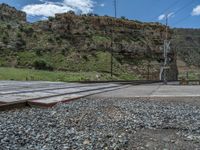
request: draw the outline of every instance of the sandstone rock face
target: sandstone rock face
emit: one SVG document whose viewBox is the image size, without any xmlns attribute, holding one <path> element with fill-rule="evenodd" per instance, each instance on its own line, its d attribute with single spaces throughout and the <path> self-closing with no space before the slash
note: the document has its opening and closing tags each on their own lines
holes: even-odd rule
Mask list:
<svg viewBox="0 0 200 150">
<path fill-rule="evenodd" d="M 4 41 L 0 38 L 0 49 L 5 49 L 17 53 L 21 51 L 26 52 L 26 56 L 31 56 L 33 61 L 37 57 L 41 57 L 47 61 L 52 61 L 51 64 L 56 64 L 52 69 L 57 70 L 77 71 L 71 67 L 73 65 L 66 65 L 70 61 L 75 65 L 73 68 L 78 68 L 78 65 L 82 67 L 78 70 L 87 71 L 109 72 L 109 64 L 99 66 L 102 67 L 107 66 L 107 69 L 101 69 L 97 66 L 95 70 L 89 69 L 85 70 L 81 64 L 92 59 L 92 63 L 100 61 L 105 62 L 102 60 L 98 60 L 96 57 L 97 53 L 109 54 L 112 52 L 117 64 L 115 68 L 119 70 L 120 68 L 134 74 L 140 75 L 141 79 L 150 79 L 157 80 L 159 79 L 160 69 L 163 63 L 163 44 L 165 32 L 165 28 L 163 25 L 156 23 L 145 23 L 123 19 L 117 19 L 105 16 L 77 15 L 71 12 L 67 13 L 61 14 L 56 14 L 54 18 L 50 17 L 48 21 L 42 21 L 31 24 L 26 23 L 20 25 L 14 29 L 2 29 L 0 27 L 0 30 L 4 31 Z M 20 11 L 14 12 L 17 10 L 4 4 L 0 6 L 0 16 L 3 16 L 1 20 L 13 20 L 16 18 L 21 21 L 25 21 L 26 15 Z M 169 54 L 169 64 L 170 70 L 168 74 L 168 80 L 177 80 L 177 72 L 175 52 L 174 53 L 173 48 Z M 26 62 L 21 63 L 20 55 L 15 62 L 22 67 L 32 67 L 32 63 L 31 60 L 23 58 Z M 48 58 L 51 57 L 56 57 L 57 59 L 53 62 L 54 58 Z M 169 39 L 171 35 L 171 31 L 169 29 Z M 104 60 L 104 57 L 99 58 Z M 8 39 L 5 37 L 11 37 Z"/>
<path fill-rule="evenodd" d="M 9 5 L 2 3 L 4 4 L 0 4 L 0 21 L 13 21 L 26 22 L 26 13 L 22 12 L 23 11 L 18 11 L 16 8 L 12 7 L 9 6 Z"/>
<path fill-rule="evenodd" d="M 110 17 L 88 16 L 77 16 L 73 14 L 67 13 L 65 14 L 57 14 L 55 18 L 51 21 L 41 23 L 41 28 L 43 29 L 48 27 L 55 33 L 59 33 L 60 35 L 68 37 L 69 36 L 75 38 L 74 41 L 79 41 L 80 38 L 85 39 L 79 44 L 79 48 L 83 48 L 88 38 L 95 36 L 96 38 L 92 41 L 96 46 L 98 50 L 99 45 L 100 47 L 106 49 L 110 48 L 117 52 L 125 53 L 129 52 L 134 55 L 139 54 L 137 55 L 142 55 L 152 53 L 150 52 L 156 53 L 160 53 L 160 48 L 163 43 L 163 39 L 165 32 L 165 27 L 161 25 L 152 23 L 152 24 L 147 23 L 143 23 L 126 20 L 119 19 L 115 19 Z M 92 49 L 94 48 L 89 46 L 87 47 Z"/>
<path fill-rule="evenodd" d="M 164 61 L 163 56 L 163 43 L 165 35 L 165 27 L 157 23 L 144 23 L 122 19 L 116 19 L 111 17 L 93 16 L 78 16 L 69 12 L 64 14 L 56 14 L 55 18 L 45 22 L 41 22 L 36 26 L 42 31 L 50 31 L 62 37 L 62 39 L 66 39 L 70 43 L 77 49 L 81 51 L 97 51 L 101 50 L 106 51 L 113 52 L 116 59 L 120 59 L 123 57 L 122 61 L 126 64 L 130 64 L 134 61 L 140 62 L 139 64 L 129 65 L 123 66 L 134 73 L 140 74 L 143 78 L 147 79 L 158 80 L 160 76 L 160 69 Z M 176 63 L 175 51 L 172 49 L 169 53 L 169 62 L 168 80 L 176 80 L 178 75 Z M 170 30 L 169 35 L 171 36 L 171 32 Z"/>
</svg>

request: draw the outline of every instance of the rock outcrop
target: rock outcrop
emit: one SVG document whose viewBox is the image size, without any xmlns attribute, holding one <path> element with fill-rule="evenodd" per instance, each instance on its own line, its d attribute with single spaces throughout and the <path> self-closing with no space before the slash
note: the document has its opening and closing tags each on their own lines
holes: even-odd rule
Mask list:
<svg viewBox="0 0 200 150">
<path fill-rule="evenodd" d="M 126 72 L 138 75 L 144 79 L 159 79 L 160 69 L 163 63 L 163 45 L 165 30 L 165 26 L 157 23 L 145 23 L 123 19 L 117 19 L 105 16 L 87 15 L 76 15 L 71 12 L 61 14 L 56 14 L 55 17 L 51 17 L 46 21 L 41 21 L 34 23 L 19 24 L 15 29 L 6 27 L 2 27 L 0 28 L 5 36 L 0 39 L 0 50 L 6 52 L 14 58 L 15 66 L 34 68 L 34 60 L 39 58 L 51 63 L 54 70 L 79 71 L 79 70 L 88 71 L 109 72 L 109 64 L 103 65 L 97 64 L 100 60 L 103 63 L 108 60 L 108 56 L 112 51 L 116 63 L 114 69 L 123 70 L 122 72 Z M 0 12 L 5 12 L 3 21 L 15 20 L 14 18 L 18 18 L 17 20 L 25 21 L 25 14 L 20 11 L 17 13 L 10 13 L 13 11 L 17 11 L 13 8 L 9 8 L 7 12 L 5 9 L 10 6 L 3 4 L 0 8 Z M 170 70 L 168 73 L 168 80 L 177 80 L 176 56 L 173 48 L 169 54 L 169 64 Z M 8 66 L 12 63 L 11 62 L 2 64 Z M 93 66 L 85 68 L 85 67 L 90 64 Z M 171 30 L 169 30 L 169 35 L 171 35 Z M 28 58 L 23 58 L 25 54 Z M 86 63 L 87 61 L 87 65 L 80 65 Z"/>
<path fill-rule="evenodd" d="M 7 21 L 11 22 L 13 21 L 22 22 L 26 22 L 26 13 L 18 10 L 16 8 L 12 7 L 9 6 L 9 5 L 2 3 L 4 4 L 0 4 L 0 21 L 4 21 L 8 22 Z"/>
</svg>

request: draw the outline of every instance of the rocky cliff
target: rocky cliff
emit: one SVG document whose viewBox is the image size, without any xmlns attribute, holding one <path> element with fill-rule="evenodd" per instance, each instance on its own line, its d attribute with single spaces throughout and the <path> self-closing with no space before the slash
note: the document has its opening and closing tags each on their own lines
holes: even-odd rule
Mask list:
<svg viewBox="0 0 200 150">
<path fill-rule="evenodd" d="M 9 5 L 2 3 L 4 4 L 0 4 L 0 21 L 4 21 L 8 22 L 7 21 L 11 22 L 15 21 L 20 22 L 26 22 L 26 13 L 23 12 L 16 9 L 17 8 L 11 7 Z"/>
<path fill-rule="evenodd" d="M 6 11 L 8 6 L 3 5 L 0 16 L 4 22 L 0 27 L 1 34 L 0 39 L 0 55 L 2 56 L 0 60 L 0 65 L 3 66 L 26 67 L 30 68 L 56 70 L 69 71 L 87 71 L 110 72 L 110 56 L 112 51 L 114 58 L 114 72 L 116 76 L 120 74 L 132 74 L 144 79 L 159 79 L 160 69 L 163 62 L 163 39 L 165 32 L 165 27 L 157 23 L 145 23 L 123 19 L 117 19 L 105 16 L 87 15 L 76 15 L 72 12 L 62 14 L 58 14 L 54 17 L 50 17 L 48 21 L 40 21 L 32 24 L 26 23 L 19 23 L 18 26 L 10 26 L 7 21 L 16 18 L 21 21 L 25 21 L 24 17 L 25 17 L 24 13 L 18 12 L 18 17 L 9 14 L 7 20 L 4 12 L 11 12 L 10 10 L 15 10 L 13 7 Z M 176 56 L 173 50 L 169 54 L 169 64 L 170 70 L 168 74 L 168 79 L 176 79 L 177 77 Z"/>
<path fill-rule="evenodd" d="M 175 36 L 172 44 L 173 44 L 174 49 L 177 51 L 178 56 L 180 56 L 183 61 L 189 66 L 193 66 L 200 67 L 200 29 L 174 29 L 174 36 Z"/>
</svg>

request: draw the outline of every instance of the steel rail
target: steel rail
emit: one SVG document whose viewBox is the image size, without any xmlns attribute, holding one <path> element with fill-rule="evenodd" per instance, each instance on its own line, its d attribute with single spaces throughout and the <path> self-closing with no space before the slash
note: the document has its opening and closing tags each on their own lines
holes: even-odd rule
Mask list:
<svg viewBox="0 0 200 150">
<path fill-rule="evenodd" d="M 29 107 L 31 107 L 31 103 L 29 103 L 29 101 L 34 100 L 39 100 L 43 99 L 50 98 L 67 95 L 70 94 L 75 94 L 83 92 L 95 91 L 100 90 L 106 89 L 108 90 L 117 87 L 113 91 L 117 89 L 121 89 L 120 88 L 120 85 L 139 85 L 147 84 L 145 85 L 156 83 L 162 83 L 162 81 L 160 80 L 126 80 L 118 80 L 114 81 L 81 81 L 83 82 L 77 81 L 79 83 L 86 83 L 90 84 L 95 83 L 115 83 L 119 84 L 118 86 L 105 87 L 92 89 L 88 90 L 77 91 L 73 92 L 59 94 L 48 96 L 36 98 L 29 99 L 23 100 L 19 102 L 5 103 L 0 103 L 0 111 L 5 111 L 15 109 L 19 109 Z M 187 80 L 189 83 L 194 82 L 199 82 L 200 85 L 200 80 Z M 80 98 L 80 97 L 76 98 L 73 98 L 69 100 L 65 101 L 67 102 L 76 100 Z M 181 80 L 172 80 L 168 82 L 181 82 Z M 125 88 L 126 87 L 121 87 L 121 88 Z M 94 94 L 89 94 L 92 95 Z M 104 90 L 103 92 L 105 92 Z M 100 91 L 99 93 L 101 93 Z M 85 97 L 84 95 L 83 97 Z"/>
</svg>

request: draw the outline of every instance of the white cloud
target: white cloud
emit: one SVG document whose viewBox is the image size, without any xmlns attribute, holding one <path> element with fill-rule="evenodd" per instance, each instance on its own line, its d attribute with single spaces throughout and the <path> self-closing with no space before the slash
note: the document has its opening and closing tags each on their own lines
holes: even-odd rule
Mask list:
<svg viewBox="0 0 200 150">
<path fill-rule="evenodd" d="M 24 7 L 23 7 L 22 11 L 26 12 L 28 15 L 35 16 L 46 16 L 46 17 L 50 16 L 54 16 L 56 12 L 57 13 L 62 13 L 67 12 L 71 10 L 73 10 L 73 9 L 67 6 L 54 4 L 54 3 L 45 2 L 44 4 L 36 4 L 28 5 Z"/>
<path fill-rule="evenodd" d="M 160 21 L 166 19 L 167 16 L 169 18 L 174 17 L 174 12 L 170 12 L 172 13 L 168 13 L 166 16 L 166 14 L 162 14 L 158 17 L 158 21 L 159 19 Z"/>
<path fill-rule="evenodd" d="M 200 14 L 200 5 L 199 5 L 195 7 L 192 12 L 192 16 L 199 16 Z"/>
<path fill-rule="evenodd" d="M 103 3 L 99 5 L 102 7 L 104 7 L 106 5 Z"/>
<path fill-rule="evenodd" d="M 39 19 L 44 20 L 48 20 L 48 17 L 44 16 L 43 16 Z"/>
<path fill-rule="evenodd" d="M 35 4 L 27 5 L 22 8 L 22 11 L 26 12 L 29 16 L 43 16 L 47 17 L 49 16 L 53 16 L 57 13 L 64 13 L 72 10 L 73 11 L 83 13 L 88 13 L 93 11 L 93 7 L 94 3 L 92 0 L 62 0 L 64 1 L 60 3 L 58 2 L 51 2 L 44 0 L 40 0 L 40 2 L 44 2 L 41 4 Z"/>
<path fill-rule="evenodd" d="M 158 19 L 159 20 L 163 20 L 165 18 L 165 14 L 163 14 L 159 16 Z"/>
<path fill-rule="evenodd" d="M 168 18 L 174 17 L 174 12 L 172 12 L 168 14 Z"/>
<path fill-rule="evenodd" d="M 64 3 L 65 5 L 70 7 L 76 10 L 76 11 L 80 11 L 82 13 L 88 13 L 92 11 L 93 6 L 94 2 L 91 0 L 64 0 Z"/>
</svg>

